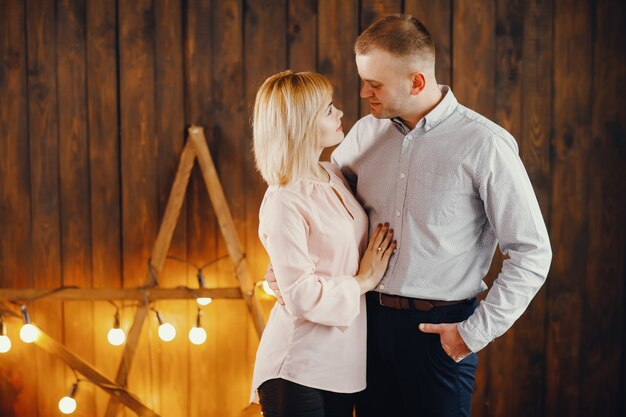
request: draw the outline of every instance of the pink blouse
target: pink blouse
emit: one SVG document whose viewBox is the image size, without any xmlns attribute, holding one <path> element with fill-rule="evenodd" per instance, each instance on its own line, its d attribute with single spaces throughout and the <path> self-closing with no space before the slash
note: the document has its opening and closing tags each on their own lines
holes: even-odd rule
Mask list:
<svg viewBox="0 0 626 417">
<path fill-rule="evenodd" d="M 259 236 L 270 258 L 285 305 L 275 303 L 258 347 L 253 379 L 251 401 L 255 401 L 257 388 L 268 379 L 281 378 L 310 387 L 341 393 L 359 392 L 366 386 L 366 317 L 365 300 L 354 277 L 358 271 L 360 258 L 367 245 L 367 215 L 352 194 L 339 170 L 331 163 L 322 163 L 330 175 L 330 181 L 300 180 L 285 186 L 270 186 L 266 192 L 260 210 Z"/>
</svg>

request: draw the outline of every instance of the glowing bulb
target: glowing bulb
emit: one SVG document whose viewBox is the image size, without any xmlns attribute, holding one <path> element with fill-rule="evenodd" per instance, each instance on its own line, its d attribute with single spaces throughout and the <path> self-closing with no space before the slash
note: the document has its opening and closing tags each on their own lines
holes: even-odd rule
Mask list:
<svg viewBox="0 0 626 417">
<path fill-rule="evenodd" d="M 271 296 L 274 296 L 275 298 L 275 294 L 274 291 L 270 288 L 269 283 L 267 280 L 263 281 L 262 287 L 265 293 Z"/>
<path fill-rule="evenodd" d="M 176 335 L 176 330 L 172 324 L 168 323 L 164 323 L 159 326 L 158 330 L 158 334 L 161 340 L 168 342 L 174 339 Z"/>
<path fill-rule="evenodd" d="M 203 306 L 205 306 L 211 303 L 212 302 L 212 298 L 208 297 L 201 297 L 196 299 L 198 305 Z"/>
<path fill-rule="evenodd" d="M 201 327 L 193 327 L 189 332 L 189 339 L 193 344 L 198 345 L 202 344 L 206 341 L 207 337 L 206 331 Z"/>
<path fill-rule="evenodd" d="M 26 343 L 30 343 L 34 342 L 37 338 L 39 334 L 39 330 L 33 325 L 29 323 L 30 324 L 24 324 L 21 329 L 20 332 L 20 339 Z"/>
<path fill-rule="evenodd" d="M 77 406 L 75 399 L 69 396 L 64 396 L 59 402 L 58 406 L 61 412 L 65 414 L 70 414 L 74 412 L 76 410 Z"/>
<path fill-rule="evenodd" d="M 7 335 L 0 335 L 0 353 L 4 353 L 8 352 L 11 348 L 11 342 Z"/>
<path fill-rule="evenodd" d="M 122 345 L 125 341 L 125 333 L 123 329 L 117 328 L 114 327 L 109 330 L 107 337 L 108 340 L 111 345 L 116 346 Z"/>
</svg>

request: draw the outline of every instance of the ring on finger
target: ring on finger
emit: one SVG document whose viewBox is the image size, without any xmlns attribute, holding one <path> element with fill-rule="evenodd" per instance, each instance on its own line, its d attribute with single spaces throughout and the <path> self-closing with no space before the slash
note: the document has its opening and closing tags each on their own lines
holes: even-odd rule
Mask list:
<svg viewBox="0 0 626 417">
<path fill-rule="evenodd" d="M 377 250 L 378 254 L 379 253 L 383 251 L 383 248 L 382 247 L 378 247 Z"/>
</svg>

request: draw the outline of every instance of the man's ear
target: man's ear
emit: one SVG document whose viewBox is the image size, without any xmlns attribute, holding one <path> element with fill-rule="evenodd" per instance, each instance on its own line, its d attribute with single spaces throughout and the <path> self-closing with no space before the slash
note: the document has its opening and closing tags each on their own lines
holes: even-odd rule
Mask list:
<svg viewBox="0 0 626 417">
<path fill-rule="evenodd" d="M 425 76 L 423 72 L 415 72 L 411 73 L 411 93 L 412 95 L 416 95 L 418 94 L 425 88 L 426 84 Z"/>
</svg>

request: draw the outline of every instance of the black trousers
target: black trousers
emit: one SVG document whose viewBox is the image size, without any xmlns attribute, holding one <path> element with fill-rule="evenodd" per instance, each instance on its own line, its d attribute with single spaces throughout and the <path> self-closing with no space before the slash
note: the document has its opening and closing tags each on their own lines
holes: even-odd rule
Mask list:
<svg viewBox="0 0 626 417">
<path fill-rule="evenodd" d="M 266 381 L 258 388 L 259 398 L 264 417 L 353 417 L 355 394 L 336 393 L 312 388 L 279 378 Z"/>
<path fill-rule="evenodd" d="M 378 292 L 367 293 L 368 323 L 367 389 L 358 395 L 356 407 L 358 417 L 469 417 L 474 381 L 478 360 L 477 355 L 473 353 L 458 363 L 448 356 L 442 348 L 439 335 L 423 333 L 418 328 L 419 323 L 454 323 L 462 321 L 471 315 L 476 307 L 476 300 L 449 306 L 437 307 L 427 312 L 412 310 L 397 310 L 379 305 Z"/>
</svg>

